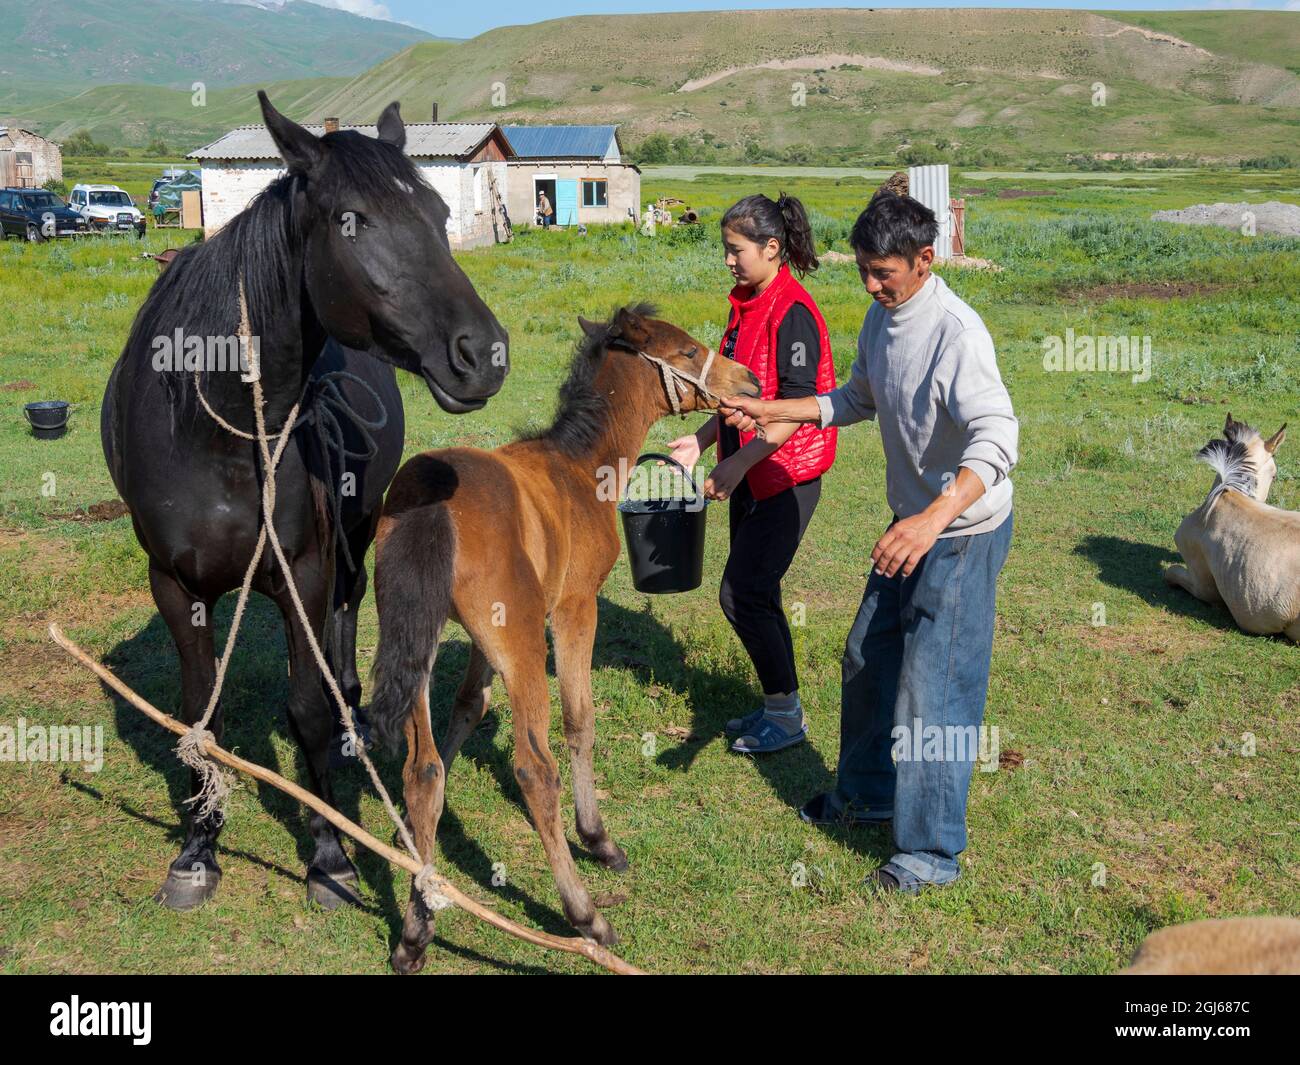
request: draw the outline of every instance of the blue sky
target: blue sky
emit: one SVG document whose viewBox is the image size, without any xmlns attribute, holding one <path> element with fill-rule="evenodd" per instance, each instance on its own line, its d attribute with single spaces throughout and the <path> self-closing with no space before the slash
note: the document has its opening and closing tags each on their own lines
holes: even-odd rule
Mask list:
<svg viewBox="0 0 1300 1065">
<path fill-rule="evenodd" d="M 449 3 L 445 0 L 314 0 L 322 5 L 347 9 L 358 13 L 409 23 L 441 36 L 471 37 L 497 26 L 535 22 L 569 15 L 692 11 L 703 10 L 857 6 L 831 0 L 633 0 L 550 0 L 491 0 L 487 3 Z M 915 2 L 866 4 L 860 6 L 893 7 L 994 7 L 1079 8 L 1097 10 L 1117 10 L 1300 9 L 1300 0 L 1118 0 L 1103 0 L 1097 3 L 1030 0 L 1023 2 L 952 2 L 948 0 L 919 0 Z"/>
</svg>

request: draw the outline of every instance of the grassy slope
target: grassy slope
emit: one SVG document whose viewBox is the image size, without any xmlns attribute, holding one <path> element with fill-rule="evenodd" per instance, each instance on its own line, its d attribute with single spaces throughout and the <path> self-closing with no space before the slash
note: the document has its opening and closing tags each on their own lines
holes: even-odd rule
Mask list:
<svg viewBox="0 0 1300 1065">
<path fill-rule="evenodd" d="M 0 0 L 0 64 L 6 82 L 36 82 L 78 87 L 126 81 L 186 88 L 197 79 L 212 87 L 229 86 L 261 79 L 312 76 L 327 72 L 349 75 L 408 45 L 430 37 L 426 32 L 406 25 L 363 18 L 313 4 L 293 4 L 275 13 L 254 7 L 183 0 L 43 0 L 37 5 L 24 0 Z"/>
<path fill-rule="evenodd" d="M 1117 21 L 1170 34 L 1219 54 L 1238 58 L 1251 63 L 1261 63 L 1285 68 L 1300 74 L 1296 35 L 1299 31 L 1300 12 L 1274 11 L 1237 11 L 1230 20 L 1217 17 L 1222 13 L 1211 11 L 1104 11 L 1099 13 Z"/>
<path fill-rule="evenodd" d="M 1270 431 L 1297 412 L 1300 244 L 1147 222 L 1151 210 L 1213 200 L 1300 200 L 1300 174 L 1294 173 L 1166 176 L 1137 185 L 1110 177 L 1061 185 L 1052 196 L 1001 201 L 996 180 L 969 202 L 971 251 L 1002 263 L 1004 272 L 948 275 L 989 323 L 1022 425 L 1014 549 L 1003 577 L 988 718 L 1024 766 L 975 775 L 963 882 L 915 901 L 872 898 L 860 878 L 889 852 L 885 834 L 813 831 L 792 808 L 827 782 L 836 759 L 840 648 L 864 582 L 866 548 L 888 519 L 875 426 L 848 428 L 819 510 L 785 585 L 785 600 L 808 610 L 796 637 L 812 743 L 757 762 L 729 756 L 718 737 L 723 721 L 754 704 L 752 671 L 714 602 L 725 551 L 725 514 L 711 516 L 705 582 L 697 593 L 656 599 L 633 592 L 621 561 L 602 596 L 594 682 L 598 713 L 597 765 L 606 821 L 633 861 L 623 878 L 579 862 L 593 893 L 619 895 L 608 910 L 629 959 L 653 971 L 1112 971 L 1150 928 L 1199 916 L 1300 911 L 1296 753 L 1300 748 L 1300 665 L 1295 647 L 1238 633 L 1226 614 L 1164 587 L 1159 575 L 1180 518 L 1203 498 L 1212 476 L 1190 458 L 1231 412 Z M 147 901 L 177 844 L 176 809 L 185 779 L 160 732 L 106 696 L 41 637 L 55 619 L 160 706 L 174 709 L 179 694 L 174 652 L 149 600 L 144 559 L 126 519 L 84 527 L 52 516 L 112 496 L 96 432 L 103 381 L 156 270 L 133 242 L 0 248 L 0 375 L 39 386 L 8 395 L 0 436 L 0 721 L 103 724 L 107 764 L 95 778 L 74 767 L 0 763 L 0 971 L 383 971 L 408 885 L 363 857 L 367 910 L 328 915 L 303 909 L 301 876 L 310 845 L 303 813 L 276 794 L 254 788 L 237 793 L 223 844 L 224 883 L 216 902 L 197 913 L 175 916 Z M 702 339 L 719 335 L 727 290 L 712 226 L 721 208 L 762 181 L 714 176 L 674 183 L 647 176 L 646 195 L 678 195 L 704 210 L 707 226 L 647 241 L 613 230 L 523 235 L 514 245 L 461 256 L 466 271 L 511 331 L 514 369 L 504 391 L 481 413 L 457 419 L 438 413 L 419 383 L 405 378 L 408 452 L 455 442 L 489 446 L 546 417 L 576 334 L 575 317 L 648 295 Z M 499 685 L 494 710 L 452 771 L 439 866 L 516 919 L 564 932 L 552 881 L 510 774 L 509 714 Z M 284 717 L 284 642 L 270 604 L 254 602 L 227 688 L 228 741 L 245 755 L 303 777 Z M 1152 335 L 1157 361 L 1152 381 L 1043 373 L 1040 337 L 1065 331 Z M 579 970 L 452 913 L 443 918 L 430 972 Z M 864 304 L 851 264 L 828 264 L 809 282 L 827 317 L 841 374 L 847 369 Z M 870 191 L 861 181 L 784 181 L 813 207 L 818 231 L 844 251 L 843 230 Z M 71 433 L 56 443 L 30 440 L 18 404 L 53 394 L 76 404 Z M 1109 298 L 1097 285 L 1182 279 L 1206 286 L 1192 299 Z M 442 722 L 466 652 L 455 629 L 440 654 L 433 706 Z M 383 834 L 383 813 L 352 772 L 340 784 L 340 805 Z M 1272 502 L 1300 510 L 1296 452 L 1284 445 Z M 360 614 L 363 671 L 377 639 L 373 596 Z M 655 427 L 649 444 L 662 444 L 683 429 L 674 419 Z M 1256 758 L 1238 755 L 1243 732 L 1259 738 Z M 790 886 L 794 861 L 808 867 L 807 887 Z M 568 777 L 557 713 L 551 741 Z M 1096 603 L 1105 604 L 1107 628 L 1088 624 Z M 507 886 L 490 886 L 495 862 L 505 863 Z M 55 474 L 56 496 L 41 496 L 44 473 Z M 656 734 L 655 756 L 641 754 L 644 733 Z M 154 250 L 181 236 L 151 233 Z"/>
<path fill-rule="evenodd" d="M 968 10 L 934 12 L 822 10 L 799 13 L 766 11 L 647 16 L 586 16 L 494 30 L 452 49 L 431 42 L 414 46 L 354 77 L 272 89 L 289 114 L 301 119 L 333 115 L 371 119 L 390 99 L 401 99 L 407 116 L 424 117 L 435 99 L 444 118 L 493 118 L 502 121 L 620 122 L 629 145 L 654 132 L 691 136 L 734 154 L 751 140 L 772 151 L 804 146 L 825 161 L 888 162 L 900 145 L 948 140 L 969 152 L 982 150 L 1029 163 L 1073 152 L 1138 152 L 1230 158 L 1293 151 L 1300 110 L 1300 78 L 1283 68 L 1246 62 L 1258 46 L 1260 60 L 1275 61 L 1286 48 L 1300 48 L 1300 17 L 1287 16 L 1234 38 L 1237 12 L 1209 12 L 1200 24 L 1231 45 L 1214 57 L 1146 38 L 1125 24 L 1089 12 Z M 208 109 L 191 108 L 187 92 L 132 100 L 122 89 L 106 89 L 32 111 L 42 125 L 64 132 L 87 125 L 109 140 L 144 140 L 146 131 L 122 120 L 166 127 L 169 138 L 201 142 L 256 116 L 250 96 L 212 96 Z M 879 69 L 747 70 L 688 93 L 676 91 L 685 83 L 736 65 L 831 54 L 866 56 L 942 70 L 938 75 Z M 798 80 L 807 87 L 807 106 L 792 107 L 791 84 Z M 1107 85 L 1107 106 L 1091 106 L 1093 83 Z M 496 83 L 505 87 L 506 107 L 493 106 Z"/>
</svg>

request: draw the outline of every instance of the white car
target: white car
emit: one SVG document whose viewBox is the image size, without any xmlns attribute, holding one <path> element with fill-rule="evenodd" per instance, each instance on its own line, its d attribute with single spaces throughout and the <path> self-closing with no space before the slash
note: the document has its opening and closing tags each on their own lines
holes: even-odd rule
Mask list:
<svg viewBox="0 0 1300 1065">
<path fill-rule="evenodd" d="M 69 207 L 83 218 L 93 232 L 123 232 L 135 230 L 138 236 L 143 237 L 146 225 L 145 217 L 124 190 L 116 186 L 103 184 L 77 184 L 72 190 L 68 203 Z"/>
</svg>

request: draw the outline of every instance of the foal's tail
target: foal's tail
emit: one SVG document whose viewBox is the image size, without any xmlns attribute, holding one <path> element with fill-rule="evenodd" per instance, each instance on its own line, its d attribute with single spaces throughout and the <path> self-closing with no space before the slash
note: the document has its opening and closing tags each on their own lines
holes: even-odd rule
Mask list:
<svg viewBox="0 0 1300 1065">
<path fill-rule="evenodd" d="M 405 511 L 379 546 L 376 554 L 375 581 L 380 634 L 372 672 L 373 689 L 368 715 L 381 741 L 393 752 L 399 748 L 404 724 L 418 697 L 427 691 L 440 636 L 450 610 L 456 533 L 446 507 L 436 504 Z"/>
</svg>

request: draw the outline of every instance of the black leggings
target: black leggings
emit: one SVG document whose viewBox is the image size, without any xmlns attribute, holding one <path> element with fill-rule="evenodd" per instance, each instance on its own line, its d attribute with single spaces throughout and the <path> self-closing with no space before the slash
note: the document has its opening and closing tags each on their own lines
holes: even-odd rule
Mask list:
<svg viewBox="0 0 1300 1065">
<path fill-rule="evenodd" d="M 719 601 L 722 609 L 753 662 L 765 695 L 794 692 L 798 686 L 792 639 L 782 605 L 780 583 L 790 565 L 820 497 L 821 477 L 786 489 L 766 499 L 755 501 L 744 479 L 730 501 L 730 553 L 721 582 Z"/>
</svg>

